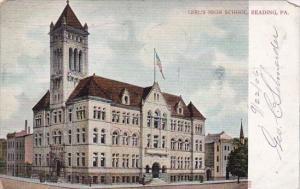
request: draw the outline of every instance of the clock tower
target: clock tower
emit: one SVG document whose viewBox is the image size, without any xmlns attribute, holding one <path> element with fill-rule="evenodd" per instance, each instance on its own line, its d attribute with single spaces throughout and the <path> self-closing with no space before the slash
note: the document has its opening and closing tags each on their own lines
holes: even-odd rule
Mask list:
<svg viewBox="0 0 300 189">
<path fill-rule="evenodd" d="M 78 84 L 79 80 L 87 76 L 88 72 L 88 27 L 86 23 L 83 27 L 82 25 L 71 8 L 67 0 L 67 4 L 55 25 L 51 21 L 50 28 L 50 98 L 50 108 L 63 107 L 69 96 L 76 86 Z"/>
</svg>

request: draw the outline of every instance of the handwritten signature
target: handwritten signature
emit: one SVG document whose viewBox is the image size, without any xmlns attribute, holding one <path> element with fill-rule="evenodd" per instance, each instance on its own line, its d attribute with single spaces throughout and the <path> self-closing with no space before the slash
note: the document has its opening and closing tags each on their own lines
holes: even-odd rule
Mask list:
<svg viewBox="0 0 300 189">
<path fill-rule="evenodd" d="M 282 130 L 281 132 L 282 127 L 279 123 L 279 120 L 283 118 L 283 113 L 281 105 L 282 103 L 280 87 L 280 78 L 279 49 L 280 51 L 279 44 L 279 34 L 277 29 L 274 25 L 274 32 L 272 35 L 272 40 L 270 44 L 272 48 L 274 61 L 273 63 L 275 68 L 275 74 L 271 74 L 263 65 L 260 65 L 259 68 L 254 71 L 255 80 L 249 83 L 255 87 L 255 94 L 254 102 L 250 104 L 250 108 L 252 112 L 259 115 L 264 118 L 265 116 L 265 112 L 270 111 L 273 119 L 275 121 L 275 125 L 268 125 L 259 124 L 258 127 L 260 128 L 263 135 L 268 145 L 275 149 L 278 155 L 279 159 L 281 159 L 281 153 L 283 152 L 282 141 L 283 141 L 282 136 Z M 262 105 L 261 107 L 262 102 L 266 103 L 267 106 L 266 111 Z M 274 133 L 269 131 L 270 126 Z"/>
</svg>

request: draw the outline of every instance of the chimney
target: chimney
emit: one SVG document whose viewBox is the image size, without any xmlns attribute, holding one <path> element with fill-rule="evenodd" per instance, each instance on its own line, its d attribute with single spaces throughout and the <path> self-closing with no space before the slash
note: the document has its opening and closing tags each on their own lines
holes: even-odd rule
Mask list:
<svg viewBox="0 0 300 189">
<path fill-rule="evenodd" d="M 25 131 L 27 134 L 27 120 L 25 120 Z"/>
<path fill-rule="evenodd" d="M 28 133 L 26 134 L 30 134 L 30 127 L 28 127 Z"/>
</svg>

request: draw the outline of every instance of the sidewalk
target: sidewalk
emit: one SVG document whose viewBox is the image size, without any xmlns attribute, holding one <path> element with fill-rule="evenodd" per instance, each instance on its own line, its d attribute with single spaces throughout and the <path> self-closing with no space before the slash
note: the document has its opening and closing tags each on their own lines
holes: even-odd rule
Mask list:
<svg viewBox="0 0 300 189">
<path fill-rule="evenodd" d="M 212 185 L 216 185 L 230 183 L 237 183 L 237 181 L 235 180 L 226 180 L 210 181 L 206 181 L 202 183 L 198 181 L 188 182 L 182 182 L 168 183 L 151 185 L 151 184 L 147 185 L 135 184 L 115 184 L 111 185 L 97 184 L 92 184 L 92 186 L 81 184 L 61 183 L 51 183 L 47 182 L 43 183 L 40 183 L 38 179 L 26 178 L 16 177 L 4 175 L 0 175 L 0 181 L 1 179 L 2 178 L 20 182 L 20 185 L 22 182 L 29 183 L 34 183 L 40 185 L 52 186 L 56 188 L 62 188 L 77 189 L 84 188 L 82 189 L 88 188 L 92 189 L 111 188 L 136 188 L 143 187 L 148 188 L 146 187 L 153 188 L 160 188 L 170 186 L 174 187 L 175 186 L 179 187 L 180 186 L 187 186 L 187 185 L 191 186 Z M 241 183 L 247 182 L 247 180 L 242 178 Z M 33 189 L 35 188 L 30 188 Z"/>
</svg>

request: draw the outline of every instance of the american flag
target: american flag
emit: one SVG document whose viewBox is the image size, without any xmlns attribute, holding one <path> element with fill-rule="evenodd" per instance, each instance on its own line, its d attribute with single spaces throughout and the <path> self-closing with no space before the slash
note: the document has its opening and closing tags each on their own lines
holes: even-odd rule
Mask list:
<svg viewBox="0 0 300 189">
<path fill-rule="evenodd" d="M 163 79 L 165 79 L 162 69 L 162 66 L 161 61 L 156 51 L 155 52 L 156 65 L 159 67 L 159 71 L 161 72 Z"/>
</svg>

